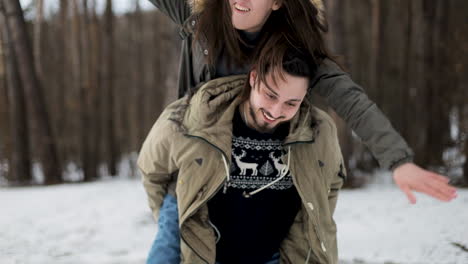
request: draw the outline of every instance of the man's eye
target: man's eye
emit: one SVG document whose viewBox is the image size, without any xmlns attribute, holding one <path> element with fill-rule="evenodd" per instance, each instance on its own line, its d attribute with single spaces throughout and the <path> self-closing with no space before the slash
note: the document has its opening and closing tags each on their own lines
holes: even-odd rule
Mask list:
<svg viewBox="0 0 468 264">
<path fill-rule="evenodd" d="M 291 107 L 295 107 L 297 105 L 292 103 L 287 103 L 287 105 Z"/>
<path fill-rule="evenodd" d="M 275 99 L 275 96 L 271 94 L 266 94 L 268 98 L 273 99 Z"/>
</svg>

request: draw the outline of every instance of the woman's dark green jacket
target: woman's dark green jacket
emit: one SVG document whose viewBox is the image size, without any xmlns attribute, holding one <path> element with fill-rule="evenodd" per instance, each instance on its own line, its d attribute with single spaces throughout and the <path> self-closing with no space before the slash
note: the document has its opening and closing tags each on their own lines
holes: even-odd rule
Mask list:
<svg viewBox="0 0 468 264">
<path fill-rule="evenodd" d="M 365 92 L 360 86 L 353 82 L 349 75 L 341 70 L 335 63 L 326 59 L 323 64 L 319 67 L 316 76 L 310 81 L 312 90 L 325 99 L 327 103 L 348 125 L 360 138 L 370 150 L 382 168 L 391 170 L 404 163 L 412 161 L 413 153 L 405 141 L 393 127 L 390 122 L 376 105 L 368 97 Z M 205 63 L 205 57 L 208 53 L 207 49 L 198 43 L 192 46 L 193 38 L 192 34 L 197 22 L 192 10 L 198 12 L 203 9 L 204 0 L 149 0 L 180 27 L 180 35 L 183 39 L 182 46 L 178 85 L 181 96 L 189 89 L 214 78 L 214 69 Z"/>
</svg>

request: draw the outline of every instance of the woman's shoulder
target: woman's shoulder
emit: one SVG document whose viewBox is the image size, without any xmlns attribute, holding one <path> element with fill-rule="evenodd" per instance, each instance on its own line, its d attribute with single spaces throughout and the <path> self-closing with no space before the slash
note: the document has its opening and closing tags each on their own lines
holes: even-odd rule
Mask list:
<svg viewBox="0 0 468 264">
<path fill-rule="evenodd" d="M 334 75 L 348 75 L 342 68 L 340 65 L 331 59 L 326 57 L 318 67 L 317 70 L 317 74 L 318 76 L 327 75 L 331 76 Z"/>
</svg>

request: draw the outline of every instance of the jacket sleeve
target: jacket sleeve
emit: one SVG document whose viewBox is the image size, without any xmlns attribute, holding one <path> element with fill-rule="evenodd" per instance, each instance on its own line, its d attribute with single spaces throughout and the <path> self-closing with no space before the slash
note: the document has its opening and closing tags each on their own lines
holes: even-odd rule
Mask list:
<svg viewBox="0 0 468 264">
<path fill-rule="evenodd" d="M 163 200 L 168 190 L 168 185 L 174 180 L 172 176 L 177 170 L 177 166 L 174 160 L 173 154 L 174 146 L 173 135 L 178 134 L 171 131 L 170 126 L 164 126 L 163 124 L 169 121 L 164 121 L 160 118 L 153 127 L 150 132 L 143 145 L 138 158 L 137 163 L 142 173 L 142 182 L 148 198 L 148 202 L 156 221 L 158 221 L 159 211 Z"/>
<path fill-rule="evenodd" d="M 335 63 L 327 59 L 318 69 L 316 75 L 311 82 L 311 90 L 323 97 L 339 116 L 344 119 L 354 132 L 358 135 L 365 145 L 369 148 L 373 155 L 378 161 L 381 167 L 392 170 L 403 163 L 412 161 L 413 156 L 413 152 L 409 147 L 406 142 L 392 126 L 390 122 L 380 110 L 375 103 L 370 100 L 362 88 L 352 81 L 348 74 L 344 73 Z"/>
<path fill-rule="evenodd" d="M 187 2 L 187 0 L 148 0 L 157 7 L 160 11 L 166 15 L 173 21 L 177 24 L 181 26 L 185 23 L 183 22 L 186 21 L 191 14 L 190 8 Z"/>
</svg>

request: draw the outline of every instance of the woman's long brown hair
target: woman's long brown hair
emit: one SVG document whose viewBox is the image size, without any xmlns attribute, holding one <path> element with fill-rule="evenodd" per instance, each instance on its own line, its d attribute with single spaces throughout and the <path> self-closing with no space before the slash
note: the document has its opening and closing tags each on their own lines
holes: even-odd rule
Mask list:
<svg viewBox="0 0 468 264">
<path fill-rule="evenodd" d="M 242 40 L 238 31 L 232 26 L 232 15 L 228 0 L 206 0 L 204 9 L 199 15 L 198 25 L 196 30 L 195 37 L 196 41 L 202 41 L 207 45 L 209 52 L 207 58 L 207 63 L 211 65 L 215 64 L 218 57 L 224 51 L 227 55 L 228 62 L 232 65 L 243 65 L 250 64 L 254 61 L 259 62 L 265 54 L 265 50 L 274 51 L 279 39 L 287 41 L 291 47 L 303 50 L 310 54 L 311 64 L 316 67 L 321 63 L 324 58 L 331 58 L 325 44 L 322 34 L 326 32 L 327 26 L 320 22 L 318 9 L 308 0 L 280 0 L 282 5 L 278 10 L 272 12 L 261 30 L 260 41 L 254 49 L 249 49 Z M 267 57 L 274 60 L 269 62 L 275 68 L 281 66 L 282 57 L 280 52 L 274 52 L 279 56 L 269 56 Z"/>
</svg>

